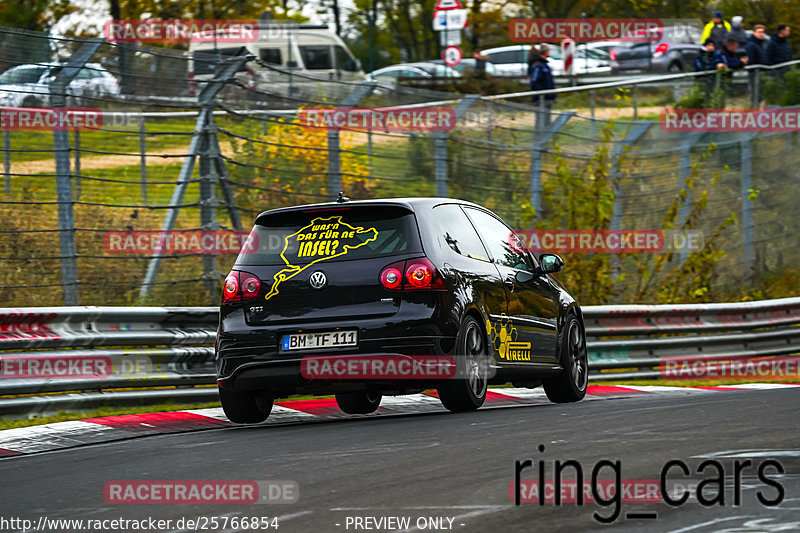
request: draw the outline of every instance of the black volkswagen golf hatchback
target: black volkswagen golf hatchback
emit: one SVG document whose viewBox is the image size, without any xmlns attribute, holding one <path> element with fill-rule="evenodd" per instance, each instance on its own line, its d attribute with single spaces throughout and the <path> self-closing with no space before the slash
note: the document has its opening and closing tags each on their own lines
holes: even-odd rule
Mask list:
<svg viewBox="0 0 800 533">
<path fill-rule="evenodd" d="M 536 259 L 502 219 L 479 205 L 447 198 L 411 198 L 327 203 L 276 209 L 260 214 L 224 285 L 216 347 L 216 363 L 221 404 L 231 422 L 256 423 L 268 418 L 275 398 L 296 394 L 334 394 L 340 409 L 350 414 L 375 412 L 383 395 L 403 395 L 435 388 L 444 406 L 451 411 L 475 410 L 484 403 L 488 385 L 510 383 L 524 388 L 542 385 L 550 401 L 573 402 L 584 398 L 588 382 L 587 352 L 582 312 L 576 301 L 552 275 L 564 267 L 558 255 L 542 254 Z"/>
</svg>

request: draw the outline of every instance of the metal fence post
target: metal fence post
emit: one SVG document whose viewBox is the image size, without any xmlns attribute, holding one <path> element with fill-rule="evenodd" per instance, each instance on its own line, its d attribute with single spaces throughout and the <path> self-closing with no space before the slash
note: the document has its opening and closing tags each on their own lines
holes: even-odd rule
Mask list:
<svg viewBox="0 0 800 533">
<path fill-rule="evenodd" d="M 438 197 L 446 197 L 449 195 L 447 177 L 447 138 L 448 136 L 446 131 L 436 131 L 433 135 L 434 163 L 435 171 L 434 175 L 435 183 L 435 195 Z"/>
<path fill-rule="evenodd" d="M 445 197 L 449 196 L 448 174 L 448 146 L 447 148 L 448 135 L 447 131 L 436 131 L 433 133 L 435 180 L 435 193 L 437 197 Z M 467 95 L 456 106 L 454 111 L 456 124 L 465 114 L 474 103 L 479 99 L 479 95 Z"/>
<path fill-rule="evenodd" d="M 644 135 L 651 125 L 651 122 L 643 122 L 635 125 L 613 149 L 610 154 L 611 162 L 611 170 L 610 174 L 615 195 L 612 216 L 610 223 L 610 229 L 615 230 L 622 229 L 622 213 L 624 201 L 624 190 L 621 182 L 622 174 L 617 166 L 625 150 L 634 144 Z M 620 273 L 621 267 L 619 256 L 615 255 L 612 260 L 612 277 L 616 281 Z"/>
<path fill-rule="evenodd" d="M 213 123 L 213 100 L 226 84 L 251 57 L 243 46 L 235 55 L 228 56 L 212 81 L 207 84 L 198 95 L 199 113 L 187 155 L 184 160 L 171 200 L 170 205 L 161 227 L 162 234 L 170 232 L 173 228 L 178 215 L 183 198 L 193 173 L 196 157 L 200 153 L 201 143 L 208 134 L 207 126 Z M 149 295 L 155 283 L 163 256 L 160 252 L 164 242 L 162 238 L 158 243 L 150 260 L 140 291 L 140 297 L 143 298 Z"/>
<path fill-rule="evenodd" d="M 216 165 L 212 157 L 212 138 L 216 136 L 216 128 L 213 122 L 213 112 L 209 112 L 207 120 L 204 126 L 198 153 L 199 195 L 200 219 L 202 231 L 215 231 L 220 229 L 216 210 L 220 203 L 219 198 L 216 197 L 216 187 L 219 182 L 219 176 L 216 170 Z M 221 276 L 217 269 L 217 257 L 212 254 L 204 254 L 202 258 L 204 282 L 212 305 L 216 302 L 218 288 L 218 280 Z"/>
<path fill-rule="evenodd" d="M 638 93 L 637 86 L 635 83 L 632 87 L 632 92 L 633 114 L 634 112 L 633 119 L 634 121 L 638 120 Z"/>
<path fill-rule="evenodd" d="M 70 158 L 69 131 L 53 129 L 53 135 L 56 171 L 56 181 L 58 208 L 63 301 L 65 306 L 75 306 L 79 304 L 77 269 L 77 248 L 75 239 L 74 206 L 70 166 Z M 90 59 L 104 39 L 96 38 L 84 41 L 67 63 L 52 81 L 49 88 L 51 104 L 53 108 L 66 108 L 66 87 Z"/>
<path fill-rule="evenodd" d="M 75 129 L 73 133 L 74 141 L 75 170 L 74 174 L 75 186 L 75 196 L 76 200 L 80 200 L 81 196 L 81 160 L 80 133 L 79 129 Z"/>
<path fill-rule="evenodd" d="M 610 225 L 610 229 L 621 229 L 622 225 L 622 214 L 624 195 L 621 181 L 622 175 L 617 167 L 618 162 L 624 151 L 626 146 L 629 147 L 636 143 L 646 132 L 653 123 L 650 122 L 636 124 L 614 148 L 611 152 L 610 157 L 612 166 L 611 171 L 611 177 L 615 193 L 615 198 L 612 217 Z"/>
<path fill-rule="evenodd" d="M 747 132 L 742 134 L 740 142 L 741 150 L 741 192 L 742 210 L 741 214 L 742 224 L 742 238 L 743 276 L 745 280 L 751 280 L 755 265 L 754 236 L 753 203 L 749 198 L 750 192 L 752 189 L 752 147 L 751 142 L 756 135 L 752 132 Z"/>
<path fill-rule="evenodd" d="M 10 172 L 11 174 L 10 145 L 10 131 L 4 129 L 3 134 L 4 158 L 4 189 L 6 194 L 9 194 L 11 190 L 11 179 Z"/>
<path fill-rule="evenodd" d="M 327 179 L 327 195 L 330 200 L 335 200 L 342 189 L 341 180 L 341 160 L 340 155 L 341 151 L 340 138 L 340 134 L 338 129 L 329 129 L 327 132 L 327 146 L 328 156 Z M 376 84 L 375 82 L 364 82 L 355 87 L 342 102 L 338 107 L 346 108 L 355 106 L 372 91 Z"/>
<path fill-rule="evenodd" d="M 688 196 L 690 192 L 686 187 L 685 181 L 691 171 L 691 152 L 693 147 L 705 133 L 701 132 L 692 132 L 687 135 L 685 140 L 681 143 L 680 148 L 679 177 L 680 177 L 679 188 L 679 193 L 685 189 L 687 193 L 687 199 L 679 208 L 677 228 L 683 225 L 688 217 L 690 206 L 689 207 L 690 199 Z M 684 247 L 680 252 L 680 259 L 681 263 L 685 262 L 689 254 L 688 250 Z"/>
<path fill-rule="evenodd" d="M 531 203 L 535 211 L 537 217 L 540 216 L 542 205 L 542 186 L 541 182 L 542 164 L 542 155 L 547 145 L 550 141 L 575 113 L 574 112 L 560 113 L 558 117 L 552 124 L 552 128 L 539 138 L 534 131 L 534 139 L 531 145 L 530 184 L 530 193 Z"/>
<path fill-rule="evenodd" d="M 146 145 L 146 124 L 144 114 L 138 119 L 139 135 L 140 163 L 141 191 L 143 203 L 146 205 L 148 202 L 147 179 L 147 168 Z"/>
</svg>

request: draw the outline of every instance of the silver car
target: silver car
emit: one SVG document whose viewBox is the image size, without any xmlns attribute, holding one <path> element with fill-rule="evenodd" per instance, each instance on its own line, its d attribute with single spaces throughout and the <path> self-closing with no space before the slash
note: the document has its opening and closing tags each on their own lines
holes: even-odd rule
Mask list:
<svg viewBox="0 0 800 533">
<path fill-rule="evenodd" d="M 43 63 L 39 64 L 25 64 L 12 67 L 0 75 L 0 105 L 7 107 L 41 107 L 50 105 L 50 85 L 59 69 L 63 67 L 65 63 Z M 98 63 L 87 63 L 66 87 L 68 105 L 80 104 L 90 106 L 96 106 L 99 99 L 120 94 L 120 88 L 117 79 Z"/>
</svg>

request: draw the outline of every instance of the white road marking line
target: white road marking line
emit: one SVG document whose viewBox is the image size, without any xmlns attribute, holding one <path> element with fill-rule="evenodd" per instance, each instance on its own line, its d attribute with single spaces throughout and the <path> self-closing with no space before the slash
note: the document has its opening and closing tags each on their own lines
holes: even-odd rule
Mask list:
<svg viewBox="0 0 800 533">
<path fill-rule="evenodd" d="M 676 530 L 673 530 L 667 533 L 683 533 L 689 531 L 695 530 L 709 525 L 713 525 L 723 521 L 727 521 L 740 519 L 751 518 L 754 516 L 752 515 L 746 515 L 744 516 L 736 516 L 732 517 L 720 518 L 697 524 Z"/>
</svg>

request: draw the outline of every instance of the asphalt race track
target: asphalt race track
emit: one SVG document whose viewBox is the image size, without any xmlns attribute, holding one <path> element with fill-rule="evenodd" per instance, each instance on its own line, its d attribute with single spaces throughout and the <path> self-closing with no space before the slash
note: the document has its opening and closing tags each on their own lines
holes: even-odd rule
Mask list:
<svg viewBox="0 0 800 533">
<path fill-rule="evenodd" d="M 1 482 L 0 517 L 89 519 L 171 519 L 207 517 L 278 517 L 279 532 L 391 531 L 547 531 L 764 532 L 800 530 L 800 388 L 641 395 L 563 405 L 543 403 L 531 406 L 492 408 L 464 414 L 431 413 L 268 426 L 230 427 L 134 439 L 0 459 Z M 516 508 L 510 495 L 517 460 L 545 460 L 545 478 L 553 479 L 553 461 L 578 460 L 588 476 L 600 460 L 620 461 L 622 480 L 658 480 L 663 466 L 671 459 L 681 459 L 692 472 L 684 481 L 716 478 L 716 469 L 696 473 L 698 463 L 713 457 L 724 467 L 725 504 L 706 508 L 693 497 L 679 508 L 660 503 L 621 503 L 619 518 L 611 525 L 601 525 L 591 514 L 611 515 L 615 506 L 524 503 Z M 301 495 L 296 503 L 274 505 L 126 505 L 106 503 L 102 489 L 109 480 L 295 480 Z M 749 459 L 754 466 L 743 468 L 740 506 L 733 505 L 735 474 L 733 462 Z M 784 475 L 765 469 L 772 486 L 757 477 L 758 464 L 770 459 L 780 462 Z M 779 493 L 776 484 L 786 491 L 779 506 L 759 504 L 757 493 L 774 500 Z M 407 518 L 408 522 L 379 523 L 365 519 Z M 523 471 L 522 478 L 537 478 L 537 467 Z M 657 518 L 638 517 L 630 513 L 657 513 Z M 718 494 L 717 485 L 711 485 L 702 494 Z M 174 527 L 165 531 L 194 531 Z M 209 531 L 249 530 L 230 528 Z"/>
</svg>

